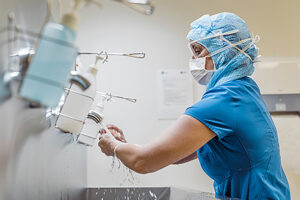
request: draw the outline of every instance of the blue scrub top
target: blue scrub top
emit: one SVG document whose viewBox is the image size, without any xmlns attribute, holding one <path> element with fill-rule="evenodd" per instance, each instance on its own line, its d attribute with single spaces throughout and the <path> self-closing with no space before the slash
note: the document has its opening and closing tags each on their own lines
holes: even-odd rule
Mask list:
<svg viewBox="0 0 300 200">
<path fill-rule="evenodd" d="M 196 118 L 214 132 L 217 136 L 202 147 L 197 151 L 199 160 L 203 169 L 214 181 L 214 188 L 217 197 L 229 197 L 243 199 L 274 199 L 283 200 L 290 199 L 289 185 L 281 165 L 281 161 L 277 133 L 275 126 L 262 98 L 258 87 L 254 81 L 248 77 L 227 82 L 206 91 L 201 100 L 198 103 L 186 109 L 185 114 Z"/>
</svg>

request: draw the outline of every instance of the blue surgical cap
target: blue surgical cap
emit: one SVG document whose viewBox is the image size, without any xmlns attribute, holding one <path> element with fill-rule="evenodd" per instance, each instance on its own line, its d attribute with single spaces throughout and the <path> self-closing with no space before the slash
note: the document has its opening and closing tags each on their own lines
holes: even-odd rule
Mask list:
<svg viewBox="0 0 300 200">
<path fill-rule="evenodd" d="M 220 36 L 211 38 L 207 37 L 216 36 L 214 35 L 225 33 L 231 31 L 238 30 L 238 32 L 224 36 L 224 38 L 233 44 L 243 40 L 251 38 L 248 28 L 246 24 L 241 18 L 236 15 L 231 13 L 224 12 L 212 16 L 206 15 L 203 16 L 191 23 L 191 29 L 187 35 L 187 39 L 195 41 L 200 39 L 207 38 L 198 42 L 198 43 L 202 45 L 212 54 L 218 50 L 225 47 L 229 46 L 228 42 L 222 40 Z M 231 80 L 239 79 L 243 77 L 252 75 L 254 71 L 253 61 L 258 56 L 257 48 L 255 44 L 251 44 L 245 52 L 251 57 L 251 59 L 237 49 L 233 47 L 227 49 L 215 55 L 212 55 L 212 59 L 214 63 L 216 71 L 207 86 L 207 90 L 211 88 Z M 252 41 L 252 39 L 244 43 L 235 46 L 240 49 L 243 49 L 249 45 Z"/>
</svg>

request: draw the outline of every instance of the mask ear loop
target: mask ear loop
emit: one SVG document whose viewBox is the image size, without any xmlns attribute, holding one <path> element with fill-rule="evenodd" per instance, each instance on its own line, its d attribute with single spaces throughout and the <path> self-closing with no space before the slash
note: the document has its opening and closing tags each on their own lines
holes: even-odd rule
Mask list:
<svg viewBox="0 0 300 200">
<path fill-rule="evenodd" d="M 222 48 L 204 57 L 208 58 L 206 57 L 211 57 L 220 53 L 221 52 L 226 50 L 227 49 L 232 48 L 232 46 L 230 45 L 227 46 Z M 242 40 L 233 44 L 231 44 L 235 47 L 238 45 L 242 44 L 252 39 L 248 38 L 243 40 Z"/>
<path fill-rule="evenodd" d="M 251 48 L 249 47 L 259 42 L 260 40 L 260 36 L 258 35 L 254 36 L 256 37 L 252 37 L 252 42 L 244 48 L 243 47 L 243 51 L 245 51 L 249 48 Z M 261 57 L 261 55 L 259 55 L 253 60 L 251 59 L 253 63 L 259 62 L 261 62 L 257 59 Z"/>
<path fill-rule="evenodd" d="M 229 45 L 218 50 L 214 52 L 207 56 L 209 57 L 213 56 L 221 52 L 226 50 L 227 49 L 234 47 L 238 48 L 236 46 L 244 43 L 249 41 L 250 40 L 252 39 L 248 38 L 243 40 L 242 40 L 233 44 L 231 43 L 233 45 Z"/>
<path fill-rule="evenodd" d="M 253 62 L 253 60 L 245 51 L 241 49 L 236 46 L 235 46 L 229 41 L 224 37 L 222 36 L 220 36 L 221 38 L 222 39 L 226 42 L 231 46 L 239 51 L 245 55 Z M 248 40 L 251 40 L 249 37 Z"/>
</svg>

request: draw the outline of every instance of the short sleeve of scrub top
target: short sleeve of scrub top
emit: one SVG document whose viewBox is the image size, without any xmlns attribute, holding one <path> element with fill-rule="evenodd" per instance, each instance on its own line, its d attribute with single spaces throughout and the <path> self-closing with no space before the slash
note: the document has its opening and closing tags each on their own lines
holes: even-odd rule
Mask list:
<svg viewBox="0 0 300 200">
<path fill-rule="evenodd" d="M 226 136 L 232 134 L 236 125 L 235 112 L 235 107 L 233 98 L 229 92 L 225 90 L 221 87 L 215 89 L 211 92 L 205 93 L 201 101 L 192 106 L 187 109 L 184 114 L 191 116 L 197 119 L 205 125 L 217 135 L 220 140 Z"/>
</svg>

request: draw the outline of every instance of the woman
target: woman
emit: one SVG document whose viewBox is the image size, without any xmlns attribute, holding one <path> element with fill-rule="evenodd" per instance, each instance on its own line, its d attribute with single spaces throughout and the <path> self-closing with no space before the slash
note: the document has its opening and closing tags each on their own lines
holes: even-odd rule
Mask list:
<svg viewBox="0 0 300 200">
<path fill-rule="evenodd" d="M 139 173 L 148 173 L 156 171 L 171 164 L 178 164 L 190 161 L 198 157 L 203 170 L 214 180 L 214 187 L 217 197 L 228 197 L 244 199 L 290 199 L 289 186 L 281 164 L 277 133 L 273 122 L 262 99 L 258 86 L 249 76 L 254 72 L 253 64 L 257 56 L 256 40 L 251 39 L 247 26 L 241 18 L 231 13 L 222 13 L 211 16 L 206 15 L 191 23 L 191 29 L 187 36 L 193 55 L 190 61 L 190 72 L 199 84 L 207 85 L 206 92 L 198 103 L 188 108 L 182 116 L 163 134 L 156 139 L 143 146 L 127 144 L 121 129 L 111 125 L 107 127 L 122 134 L 116 138 L 121 142 L 114 142 L 105 134 L 100 137 L 99 146 L 104 153 L 109 156 L 116 155 L 126 166 Z"/>
</svg>

